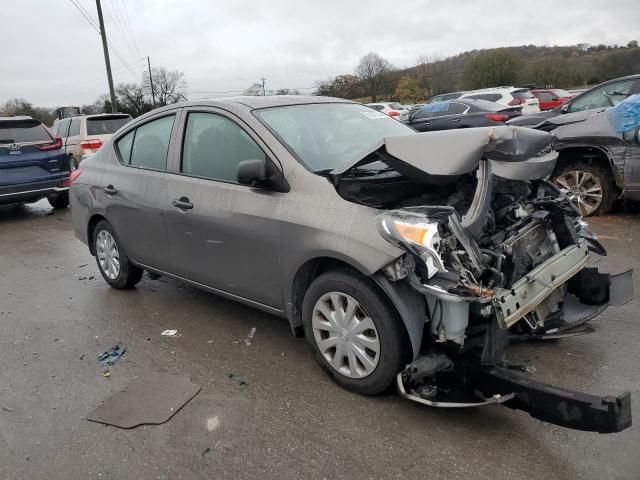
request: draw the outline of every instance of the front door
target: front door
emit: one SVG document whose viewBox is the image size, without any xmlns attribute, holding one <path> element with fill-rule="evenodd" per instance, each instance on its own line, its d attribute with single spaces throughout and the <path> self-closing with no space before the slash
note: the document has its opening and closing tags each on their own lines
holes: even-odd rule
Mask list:
<svg viewBox="0 0 640 480">
<path fill-rule="evenodd" d="M 255 159 L 269 159 L 257 138 L 249 134 L 242 121 L 215 110 L 185 111 L 183 143 L 180 153 L 179 171 L 169 175 L 167 187 L 167 209 L 165 215 L 171 251 L 171 271 L 190 280 L 279 309 L 283 307 L 280 273 L 280 224 L 278 219 L 282 193 L 242 186 L 236 182 L 239 161 Z"/>
</svg>

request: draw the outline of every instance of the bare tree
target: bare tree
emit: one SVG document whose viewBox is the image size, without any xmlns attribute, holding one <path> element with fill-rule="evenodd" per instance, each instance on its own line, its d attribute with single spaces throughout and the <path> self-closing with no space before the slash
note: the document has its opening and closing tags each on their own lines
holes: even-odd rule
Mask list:
<svg viewBox="0 0 640 480">
<path fill-rule="evenodd" d="M 437 53 L 430 55 L 420 55 L 418 62 L 418 72 L 419 82 L 424 90 L 425 95 L 428 97 L 449 91 L 454 88 L 454 78 L 451 63 Z"/>
<path fill-rule="evenodd" d="M 141 115 L 153 109 L 153 107 L 149 101 L 147 91 L 143 85 L 132 83 L 131 84 L 121 83 L 116 88 L 118 107 L 120 111 L 127 113 L 134 117 Z"/>
<path fill-rule="evenodd" d="M 251 96 L 262 96 L 263 94 L 263 86 L 261 83 L 255 82 L 249 87 L 244 91 L 244 95 Z"/>
<path fill-rule="evenodd" d="M 392 65 L 387 60 L 383 58 L 375 52 L 371 52 L 362 57 L 354 72 L 362 79 L 366 86 L 369 94 L 374 102 L 377 100 L 377 95 L 379 94 L 384 76 L 393 69 Z"/>
<path fill-rule="evenodd" d="M 186 100 L 186 89 L 187 85 L 184 77 L 184 73 L 176 70 L 169 71 L 164 67 L 152 68 L 153 92 L 156 99 L 156 107 L 164 106 L 184 100 Z M 148 74 L 143 76 L 143 83 L 146 93 L 151 95 L 151 86 Z"/>
</svg>

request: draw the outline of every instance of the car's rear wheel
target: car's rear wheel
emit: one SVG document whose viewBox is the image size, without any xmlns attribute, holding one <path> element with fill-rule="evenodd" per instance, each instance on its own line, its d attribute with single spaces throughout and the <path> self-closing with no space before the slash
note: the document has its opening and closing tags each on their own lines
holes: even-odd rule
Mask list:
<svg viewBox="0 0 640 480">
<path fill-rule="evenodd" d="M 347 389 L 361 394 L 372 395 L 385 391 L 393 382 L 397 374 L 408 360 L 410 348 L 403 338 L 403 328 L 397 313 L 372 281 L 349 271 L 336 271 L 323 274 L 314 280 L 307 290 L 303 303 L 303 323 L 305 335 L 317 361 L 333 378 L 337 383 Z"/>
<path fill-rule="evenodd" d="M 61 209 L 69 207 L 69 194 L 65 191 L 66 192 L 56 194 L 48 195 L 47 199 L 50 205 L 55 209 Z"/>
<path fill-rule="evenodd" d="M 139 282 L 144 271 L 132 264 L 118 239 L 112 226 L 105 220 L 101 220 L 96 226 L 93 233 L 93 240 L 95 248 L 97 264 L 102 276 L 108 284 L 117 289 L 129 289 Z"/>
<path fill-rule="evenodd" d="M 558 172 L 554 180 L 555 185 L 559 187 L 577 207 L 584 216 L 593 216 L 605 214 L 610 210 L 615 200 L 615 192 L 616 188 L 610 173 L 600 166 L 580 162 L 567 165 Z"/>
</svg>

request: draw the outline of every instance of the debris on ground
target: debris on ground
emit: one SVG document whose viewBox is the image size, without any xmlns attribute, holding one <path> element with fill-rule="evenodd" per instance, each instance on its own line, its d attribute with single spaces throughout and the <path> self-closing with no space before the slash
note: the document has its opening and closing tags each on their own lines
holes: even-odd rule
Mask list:
<svg viewBox="0 0 640 480">
<path fill-rule="evenodd" d="M 177 330 L 173 329 L 168 329 L 161 332 L 162 337 L 163 336 L 177 336 Z"/>
<path fill-rule="evenodd" d="M 1 410 L 12 413 L 16 410 L 13 409 L 5 406 L 0 406 L 0 410 Z"/>
<path fill-rule="evenodd" d="M 105 401 L 85 418 L 88 420 L 127 429 L 146 424 L 158 425 L 166 422 L 196 395 L 200 391 L 200 387 L 192 382 L 188 374 L 175 374 L 159 372 L 147 372 L 133 380 L 120 391 Z"/>
<path fill-rule="evenodd" d="M 126 352 L 126 348 L 119 345 L 116 345 L 109 350 L 98 355 L 97 358 L 99 362 L 105 365 L 114 365 L 117 360 Z"/>
<path fill-rule="evenodd" d="M 256 328 L 252 327 L 247 335 L 244 339 L 232 341 L 231 343 L 234 344 L 238 344 L 243 343 L 248 346 L 250 346 L 256 332 Z"/>
<path fill-rule="evenodd" d="M 110 371 L 107 369 L 105 369 L 101 371 L 101 376 L 105 378 L 109 378 L 110 376 Z"/>
<path fill-rule="evenodd" d="M 211 451 L 211 448 L 209 447 L 207 447 L 202 451 L 201 456 L 202 457 L 203 457 Z"/>
<path fill-rule="evenodd" d="M 78 268 L 82 268 L 88 266 L 88 264 L 84 263 L 86 264 L 82 264 L 78 266 Z"/>
<path fill-rule="evenodd" d="M 248 381 L 245 379 L 237 377 L 232 373 L 227 373 L 226 376 L 227 378 L 236 382 L 240 385 L 249 385 Z"/>
</svg>

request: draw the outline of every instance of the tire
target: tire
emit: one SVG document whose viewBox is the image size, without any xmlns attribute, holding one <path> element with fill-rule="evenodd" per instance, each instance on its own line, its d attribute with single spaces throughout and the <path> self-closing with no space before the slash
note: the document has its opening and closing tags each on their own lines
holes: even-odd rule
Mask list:
<svg viewBox="0 0 640 480">
<path fill-rule="evenodd" d="M 61 209 L 69 207 L 69 196 L 68 192 L 64 192 L 57 194 L 48 196 L 47 199 L 50 205 L 55 209 Z"/>
<path fill-rule="evenodd" d="M 384 295 L 372 281 L 358 274 L 340 270 L 322 274 L 311 283 L 304 297 L 302 309 L 302 320 L 306 338 L 317 362 L 337 383 L 348 390 L 365 395 L 373 395 L 381 393 L 388 389 L 395 380 L 396 375 L 410 359 L 410 346 L 404 335 L 404 328 L 398 315 Z M 340 323 L 340 319 L 332 318 L 330 322 L 320 311 L 329 309 L 338 312 L 335 303 L 339 304 L 342 312 L 349 311 L 350 299 L 356 303 L 355 313 L 350 322 Z M 356 324 L 352 329 L 342 327 L 347 323 Z M 334 348 L 325 348 L 333 342 L 337 343 Z M 339 347 L 343 354 L 336 360 Z M 362 330 L 372 323 L 375 328 Z M 366 367 L 363 358 L 369 359 Z M 378 352 L 374 349 L 376 340 Z M 355 354 L 357 346 L 360 354 Z M 319 342 L 324 343 L 322 349 Z M 365 344 L 373 348 L 364 347 Z M 339 365 L 340 370 L 335 365 Z"/>
<path fill-rule="evenodd" d="M 582 162 L 571 162 L 558 170 L 554 176 L 553 182 L 568 195 L 571 200 L 578 208 L 584 216 L 596 216 L 605 214 L 609 212 L 617 196 L 617 188 L 610 171 L 599 165 Z M 583 184 L 582 186 L 576 186 L 576 181 Z M 598 193 L 600 197 L 599 202 L 596 202 Z M 592 189 L 591 194 L 585 193 Z"/>
<path fill-rule="evenodd" d="M 122 246 L 112 226 L 105 220 L 101 220 L 97 224 L 93 232 L 93 238 L 96 254 L 96 261 L 101 274 L 105 281 L 114 288 L 122 290 L 131 288 L 141 280 L 144 271 L 132 264 Z M 113 260 L 117 255 L 117 263 Z"/>
</svg>

